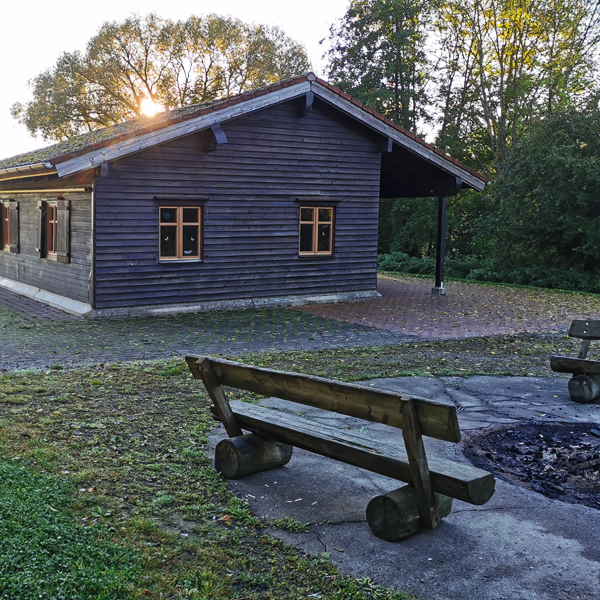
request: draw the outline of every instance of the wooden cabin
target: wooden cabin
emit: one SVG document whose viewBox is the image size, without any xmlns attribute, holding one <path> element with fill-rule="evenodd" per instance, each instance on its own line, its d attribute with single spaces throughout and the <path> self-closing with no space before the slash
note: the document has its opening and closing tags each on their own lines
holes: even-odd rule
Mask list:
<svg viewBox="0 0 600 600">
<path fill-rule="evenodd" d="M 449 196 L 462 188 L 483 189 L 486 179 L 311 73 L 235 97 L 165 112 L 82 135 L 41 150 L 0 161 L 0 199 L 2 215 L 0 246 L 0 285 L 72 312 L 89 316 L 155 314 L 229 307 L 241 307 L 376 298 L 378 210 L 380 197 Z"/>
</svg>

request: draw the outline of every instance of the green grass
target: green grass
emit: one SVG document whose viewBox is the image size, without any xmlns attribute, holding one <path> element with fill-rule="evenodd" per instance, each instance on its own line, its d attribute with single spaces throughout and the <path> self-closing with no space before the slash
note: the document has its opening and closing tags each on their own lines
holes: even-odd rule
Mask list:
<svg viewBox="0 0 600 600">
<path fill-rule="evenodd" d="M 250 510 L 248 504 L 232 494 L 223 478 L 212 469 L 212 459 L 204 450 L 208 434 L 215 424 L 208 410 L 209 399 L 179 360 L 150 363 L 131 363 L 59 370 L 16 372 L 0 375 L 0 465 L 2 525 L 0 551 L 0 596 L 1 600 L 126 598 L 175 599 L 295 599 L 317 594 L 322 598 L 408 600 L 408 595 L 383 588 L 368 580 L 343 577 L 325 557 L 310 557 L 265 535 L 265 526 Z M 304 525 L 285 518 L 273 525 L 301 532 Z M 15 394 L 22 398 L 22 403 L 11 402 Z"/>
<path fill-rule="evenodd" d="M 84 527 L 77 523 L 73 513 L 76 503 L 74 486 L 54 476 L 42 475 L 35 470 L 23 468 L 14 462 L 0 462 L 0 591 L 0 598 L 10 599 L 27 598 L 112 599 L 129 598 L 133 585 L 142 572 L 141 555 L 133 549 L 113 542 L 114 532 L 101 523 Z"/>
<path fill-rule="evenodd" d="M 70 369 L 5 373 L 0 379 L 0 600 L 100 598 L 201 599 L 296 599 L 319 593 L 323 599 L 367 600 L 407 600 L 408 596 L 375 585 L 371 580 L 342 577 L 324 555 L 308 556 L 265 535 L 265 524 L 250 512 L 249 505 L 231 493 L 226 483 L 212 468 L 212 458 L 204 450 L 214 422 L 208 409 L 210 402 L 200 382 L 192 378 L 182 358 L 148 363 L 136 362 Z M 302 352 L 271 352 L 238 357 L 244 362 L 352 381 L 391 376 L 500 374 L 549 376 L 548 360 L 551 353 L 577 353 L 577 343 L 563 336 L 499 336 L 490 338 L 429 343 L 419 342 L 392 347 Z M 266 524 L 297 532 L 305 531 L 305 524 L 286 518 Z M 227 390 L 228 397 L 256 401 L 258 395 Z"/>
</svg>

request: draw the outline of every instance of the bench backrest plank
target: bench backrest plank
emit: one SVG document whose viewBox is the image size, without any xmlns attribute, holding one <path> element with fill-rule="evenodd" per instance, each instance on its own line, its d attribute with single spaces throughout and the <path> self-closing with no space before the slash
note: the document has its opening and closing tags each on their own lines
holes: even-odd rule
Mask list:
<svg viewBox="0 0 600 600">
<path fill-rule="evenodd" d="M 272 370 L 209 357 L 210 362 L 220 384 L 339 413 L 348 416 L 401 428 L 405 427 L 405 408 L 412 403 L 416 410 L 421 433 L 429 437 L 452 442 L 460 442 L 460 431 L 455 406 L 433 402 L 422 398 L 381 390 L 377 390 L 358 385 L 338 382 L 318 377 Z M 208 357 L 188 355 L 186 359 L 194 376 L 198 378 L 203 378 L 198 363 Z"/>
<path fill-rule="evenodd" d="M 568 334 L 570 337 L 574 337 L 582 339 L 600 339 L 600 320 L 574 320 L 571 325 Z"/>
</svg>

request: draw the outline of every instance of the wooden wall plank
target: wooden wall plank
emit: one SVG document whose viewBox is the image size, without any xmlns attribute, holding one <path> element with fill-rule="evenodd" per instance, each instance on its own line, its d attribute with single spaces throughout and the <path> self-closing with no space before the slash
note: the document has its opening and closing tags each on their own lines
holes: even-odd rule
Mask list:
<svg viewBox="0 0 600 600">
<path fill-rule="evenodd" d="M 372 132 L 317 101 L 312 114 L 299 118 L 294 100 L 223 124 L 228 141 L 212 153 L 203 152 L 198 135 L 191 135 L 112 162 L 109 173 L 96 181 L 96 308 L 101 308 L 296 294 L 314 294 L 375 289 L 380 169 L 380 141 Z M 158 208 L 161 203 L 154 197 L 204 197 L 203 262 L 158 262 Z M 298 257 L 299 197 L 326 198 L 336 205 L 334 255 L 327 257 Z"/>
<path fill-rule="evenodd" d="M 91 193 L 87 192 L 66 193 L 60 191 L 60 196 L 70 203 L 71 211 L 70 262 L 66 263 L 39 258 L 36 254 L 39 218 L 38 200 L 54 200 L 58 195 L 45 192 L 19 194 L 19 239 L 20 251 L 17 255 L 0 251 L 0 276 L 17 281 L 86 303 L 90 302 L 89 291 L 89 283 L 91 264 Z M 10 197 L 10 191 L 2 192 L 2 197 Z"/>
</svg>

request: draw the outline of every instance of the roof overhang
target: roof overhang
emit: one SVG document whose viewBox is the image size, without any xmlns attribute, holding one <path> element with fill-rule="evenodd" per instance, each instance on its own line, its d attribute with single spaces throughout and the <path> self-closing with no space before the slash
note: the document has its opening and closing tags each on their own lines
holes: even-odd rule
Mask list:
<svg viewBox="0 0 600 600">
<path fill-rule="evenodd" d="M 409 157 L 411 161 L 427 165 L 438 174 L 444 174 L 441 178 L 444 189 L 451 189 L 459 179 L 462 186 L 481 191 L 485 187 L 486 181 L 466 167 L 413 135 L 397 127 L 390 121 L 332 87 L 316 79 L 314 75 L 306 80 L 263 95 L 229 105 L 225 101 L 225 106 L 213 112 L 205 114 L 152 131 L 143 131 L 137 136 L 119 141 L 114 143 L 56 163 L 55 169 L 60 177 L 68 176 L 141 151 L 159 144 L 165 143 L 266 108 L 312 93 L 318 98 L 386 138 L 393 155 Z M 437 192 L 422 194 L 412 193 L 411 189 L 410 195 L 438 195 Z M 425 185 L 424 190 L 430 189 Z M 393 197 L 401 197 L 397 194 Z"/>
<path fill-rule="evenodd" d="M 48 162 L 43 163 L 39 163 L 28 165 L 8 168 L 0 170 L 0 181 L 4 181 L 18 179 L 47 176 L 58 173 L 56 167 L 52 164 Z"/>
</svg>

